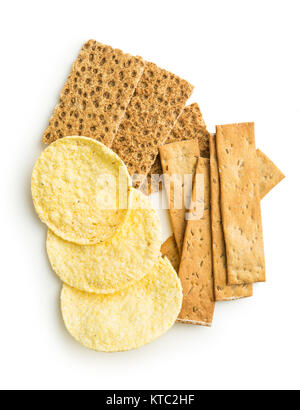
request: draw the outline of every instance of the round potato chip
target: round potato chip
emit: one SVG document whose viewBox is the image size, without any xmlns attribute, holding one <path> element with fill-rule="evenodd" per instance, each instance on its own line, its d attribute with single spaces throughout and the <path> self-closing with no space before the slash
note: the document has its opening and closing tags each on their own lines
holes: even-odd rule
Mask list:
<svg viewBox="0 0 300 410">
<path fill-rule="evenodd" d="M 82 292 L 64 284 L 61 297 L 61 303 L 63 318 L 66 326 L 71 335 L 84 346 L 97 351 L 110 352 L 124 351 L 137 348 L 151 342 L 163 334 L 174 324 L 179 314 L 182 303 L 182 288 L 179 278 L 167 258 L 161 259 L 150 274 L 123 291 L 108 295 L 99 295 Z"/>
<path fill-rule="evenodd" d="M 42 153 L 35 166 L 32 177 L 32 194 L 35 208 L 41 220 L 57 235 L 65 240 L 84 245 L 96 244 L 109 239 L 115 235 L 127 218 L 129 205 L 131 180 L 126 167 L 119 157 L 111 150 L 95 140 L 84 137 L 66 137 L 53 143 Z"/>
<path fill-rule="evenodd" d="M 53 269 L 64 283 L 83 291 L 95 293 L 112 293 L 129 286 L 133 281 L 142 279 L 146 274 L 150 273 L 160 257 L 160 248 L 162 239 L 161 226 L 158 214 L 151 206 L 150 202 L 146 196 L 133 188 L 132 199 L 132 208 L 126 221 L 119 232 L 111 240 L 92 246 L 82 246 L 65 241 L 54 234 L 49 230 L 47 240 L 47 252 Z"/>
</svg>

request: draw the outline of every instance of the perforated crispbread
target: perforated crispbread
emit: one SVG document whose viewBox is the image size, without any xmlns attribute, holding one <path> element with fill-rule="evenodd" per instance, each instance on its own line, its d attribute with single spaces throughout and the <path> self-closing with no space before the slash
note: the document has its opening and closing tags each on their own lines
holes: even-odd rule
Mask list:
<svg viewBox="0 0 300 410">
<path fill-rule="evenodd" d="M 199 216 L 198 220 L 189 220 L 187 224 L 182 253 L 179 275 L 183 288 L 183 303 L 181 312 L 178 319 L 179 322 L 195 324 L 206 326 L 211 326 L 215 307 L 214 292 L 211 245 L 212 247 L 211 234 L 210 205 L 210 168 L 208 159 L 199 158 L 197 165 L 196 174 L 200 174 L 204 175 L 204 214 Z M 194 182 L 193 195 L 193 201 L 196 201 L 196 185 Z"/>
<path fill-rule="evenodd" d="M 78 57 L 74 63 L 70 74 L 60 95 L 59 102 L 53 113 L 48 127 L 43 136 L 43 140 L 47 145 L 62 137 L 76 135 L 94 138 L 110 147 L 115 136 L 126 109 L 144 69 L 144 61 L 139 57 L 135 57 L 106 45 L 91 40 L 83 45 Z"/>
<path fill-rule="evenodd" d="M 179 117 L 165 143 L 166 144 L 198 138 L 199 140 L 200 156 L 204 158 L 209 158 L 209 134 L 206 128 L 206 125 L 199 107 L 197 103 L 187 106 Z M 146 191 L 148 194 L 156 192 L 160 189 L 162 189 L 162 184 L 152 184 L 151 188 L 151 175 L 162 175 L 163 172 L 161 164 L 160 155 L 158 155 L 147 177 L 148 186 Z"/>
<path fill-rule="evenodd" d="M 66 137 L 54 142 L 43 151 L 34 168 L 32 176 L 32 195 L 35 208 L 42 222 L 60 238 L 82 245 L 93 245 L 110 239 L 120 230 L 128 215 L 129 211 L 131 195 L 131 179 L 123 162 L 114 152 L 96 140 L 84 137 Z"/>
<path fill-rule="evenodd" d="M 50 262 L 54 270 L 63 282 L 79 290 L 101 294 L 113 293 L 127 287 L 135 281 L 140 280 L 146 275 L 150 273 L 159 260 L 162 234 L 160 220 L 158 214 L 152 207 L 147 197 L 133 188 L 132 197 L 132 208 L 126 221 L 119 232 L 110 240 L 97 245 L 89 246 L 81 246 L 63 240 L 49 231 L 47 239 L 47 250 Z"/>
<path fill-rule="evenodd" d="M 161 247 L 161 252 L 162 256 L 166 256 L 169 260 L 173 267 L 177 273 L 179 272 L 180 260 L 180 258 L 177 246 L 174 235 L 173 235 L 167 239 L 163 244 Z"/>
<path fill-rule="evenodd" d="M 221 196 L 221 208 L 227 258 L 228 284 L 233 285 L 265 281 L 265 268 L 264 249 L 260 203 L 259 181 L 256 148 L 255 144 L 254 123 L 245 123 L 217 126 L 216 143 L 220 176 Z"/>
<path fill-rule="evenodd" d="M 181 113 L 187 100 L 188 100 L 194 88 L 186 81 L 165 70 L 161 69 L 152 63 L 147 63 L 144 72 L 126 111 L 125 117 L 120 126 L 112 147 L 115 152 L 123 159 L 128 168 L 131 175 L 136 174 L 146 177 L 150 170 L 157 156 L 159 146 L 165 142 L 177 119 Z M 137 186 L 141 186 L 143 181 L 140 182 Z"/>
<path fill-rule="evenodd" d="M 271 160 L 262 152 L 258 148 L 257 152 L 258 166 L 260 174 L 260 195 L 261 199 L 265 197 L 271 190 L 285 178 L 285 176 Z"/>
<path fill-rule="evenodd" d="M 182 302 L 182 288 L 178 277 L 167 258 L 161 258 L 151 273 L 125 290 L 108 295 L 99 295 L 78 291 L 64 284 L 61 297 L 61 305 L 64 322 L 69 333 L 82 345 L 93 350 L 107 352 L 126 351 L 140 347 L 155 340 L 168 330 L 175 322 L 180 310 Z"/>
<path fill-rule="evenodd" d="M 210 135 L 210 166 L 211 188 L 211 212 L 212 234 L 212 249 L 213 261 L 214 283 L 215 300 L 218 301 L 232 300 L 242 298 L 253 296 L 253 288 L 252 284 L 236 285 L 227 285 L 227 268 L 226 251 L 221 213 L 220 196 L 220 184 L 216 146 L 216 135 Z"/>
<path fill-rule="evenodd" d="M 181 253 L 186 225 L 186 216 L 187 208 L 184 204 L 184 191 L 187 197 L 191 196 L 193 179 L 194 177 L 198 159 L 200 156 L 200 151 L 198 139 L 193 139 L 193 140 L 178 142 L 162 146 L 160 149 L 160 154 L 162 166 L 164 173 L 170 177 L 177 175 L 183 189 L 182 194 L 182 209 L 175 209 L 174 202 L 174 191 L 176 192 L 172 183 L 170 187 L 169 197 L 171 222 L 176 242 L 180 253 Z M 184 181 L 184 175 L 189 175 L 192 177 L 188 180 Z"/>
</svg>

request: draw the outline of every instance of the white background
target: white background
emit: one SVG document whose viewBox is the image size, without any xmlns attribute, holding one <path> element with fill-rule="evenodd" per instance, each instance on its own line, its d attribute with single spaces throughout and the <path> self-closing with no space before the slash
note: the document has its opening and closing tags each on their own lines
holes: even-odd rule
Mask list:
<svg viewBox="0 0 300 410">
<path fill-rule="evenodd" d="M 300 117 L 299 0 L 271 1 L 133 0 L 109 1 L 73 0 L 11 1 L 0 2 L 0 70 L 1 88 L 0 103 L 1 121 L 0 132 L 1 217 L 0 303 L 0 388 L 25 389 L 136 389 L 299 388 L 300 349 L 299 292 L 300 287 L 299 246 L 299 170 L 300 146 L 299 123 Z M 34 213 L 30 192 L 30 177 L 34 163 L 43 148 L 40 139 L 71 66 L 83 42 L 91 38 L 106 43 L 155 62 L 188 80 L 196 86 L 191 102 L 199 102 L 210 131 L 218 124 L 234 122 L 255 121 L 257 146 L 270 156 L 286 175 L 287 179 L 264 199 L 262 206 L 268 278 L 267 283 L 255 286 L 255 295 L 250 300 L 217 304 L 213 329 L 178 325 L 157 341 L 136 351 L 114 354 L 102 354 L 84 349 L 69 336 L 63 325 L 59 309 L 60 282 L 50 270 L 45 251 L 45 230 Z"/>
</svg>

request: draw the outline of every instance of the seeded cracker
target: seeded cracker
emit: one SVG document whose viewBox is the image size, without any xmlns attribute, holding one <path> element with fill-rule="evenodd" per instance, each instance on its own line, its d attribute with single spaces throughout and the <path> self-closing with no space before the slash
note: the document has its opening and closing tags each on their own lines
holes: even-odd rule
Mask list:
<svg viewBox="0 0 300 410">
<path fill-rule="evenodd" d="M 94 138 L 110 147 L 122 120 L 126 109 L 143 72 L 144 68 L 144 61 L 139 57 L 134 57 L 121 51 L 94 41 L 90 39 L 82 48 L 78 57 L 74 63 L 70 74 L 61 93 L 59 102 L 54 111 L 48 127 L 43 136 L 43 142 L 49 144 L 58 139 L 67 136 L 84 136 Z"/>
<path fill-rule="evenodd" d="M 238 285 L 233 285 L 231 286 L 227 285 L 227 268 L 226 251 L 221 213 L 220 196 L 220 183 L 217 158 L 215 135 L 211 135 L 210 142 L 210 157 L 211 193 L 211 209 L 212 231 L 212 237 L 213 241 L 212 244 L 213 261 L 214 281 L 215 301 L 233 300 L 241 298 L 249 297 L 253 295 L 253 288 L 252 284 Z"/>
<path fill-rule="evenodd" d="M 192 185 L 198 159 L 200 156 L 200 152 L 198 139 L 193 140 L 178 142 L 162 146 L 160 149 L 160 156 L 164 173 L 170 177 L 174 177 L 174 175 L 178 175 L 182 186 L 182 209 L 175 209 L 174 202 L 174 187 L 171 183 L 170 190 L 169 200 L 170 204 L 170 214 L 173 231 L 179 252 L 181 253 L 186 225 L 186 214 L 190 204 L 184 207 L 184 193 L 186 193 L 186 197 L 191 196 L 192 190 Z M 191 177 L 188 184 L 184 184 L 184 175 L 191 175 Z"/>
<path fill-rule="evenodd" d="M 265 268 L 264 249 L 260 203 L 259 180 L 256 149 L 253 123 L 238 124 L 217 126 L 216 143 L 220 175 L 221 195 L 221 205 L 223 225 L 226 248 L 228 272 L 228 284 L 233 285 L 265 281 Z"/>
<path fill-rule="evenodd" d="M 258 165 L 260 172 L 260 195 L 262 199 L 278 184 L 286 177 L 269 158 L 262 152 L 258 148 L 257 153 Z"/>
<path fill-rule="evenodd" d="M 178 250 L 174 236 L 173 235 L 167 239 L 163 244 L 161 247 L 161 252 L 162 256 L 166 256 L 169 260 L 173 267 L 178 274 L 179 271 L 180 259 Z"/>
<path fill-rule="evenodd" d="M 152 63 L 147 63 L 144 72 L 126 111 L 125 117 L 120 126 L 112 147 L 115 152 L 121 157 L 127 166 L 130 174 L 138 174 L 142 176 L 142 180 L 136 186 L 141 186 L 146 176 L 149 172 L 158 154 L 159 146 L 163 145 L 170 133 L 176 121 L 183 109 L 194 88 L 186 81 L 165 70 L 161 69 Z"/>
<path fill-rule="evenodd" d="M 210 167 L 208 159 L 199 158 L 196 171 L 196 174 L 203 174 L 205 187 L 204 198 L 204 215 L 197 220 L 188 220 L 183 247 L 179 275 L 183 288 L 183 303 L 181 312 L 177 321 L 181 322 L 207 326 L 211 326 L 215 307 L 211 245 L 212 247 L 211 234 L 210 205 Z M 195 190 L 196 184 L 194 184 L 193 193 L 193 201 L 196 200 Z"/>
<path fill-rule="evenodd" d="M 215 295 L 216 301 L 234 300 L 243 297 L 251 296 L 253 288 L 251 284 L 245 285 L 227 285 L 227 267 L 223 228 L 219 223 L 221 217 L 220 202 L 218 206 L 220 209 L 215 209 L 215 202 L 212 198 L 212 223 L 213 245 L 214 278 L 215 290 Z M 260 194 L 262 199 L 265 192 L 270 192 L 274 186 L 274 180 L 280 182 L 280 178 L 271 178 L 272 175 L 283 175 L 269 158 L 259 150 L 257 150 L 260 184 Z M 164 242 L 161 248 L 162 255 L 168 257 L 174 268 L 178 273 L 179 269 L 180 258 L 176 242 L 173 235 Z M 213 197 L 213 192 L 217 195 L 216 189 L 221 189 L 215 187 L 214 184 L 218 184 L 219 178 L 218 169 L 217 174 L 216 182 L 211 181 L 211 197 Z M 212 149 L 211 170 L 211 179 L 213 179 L 213 169 L 214 157 Z M 215 144 L 215 135 L 212 135 L 212 140 Z M 218 235 L 222 236 L 218 240 Z"/>
</svg>

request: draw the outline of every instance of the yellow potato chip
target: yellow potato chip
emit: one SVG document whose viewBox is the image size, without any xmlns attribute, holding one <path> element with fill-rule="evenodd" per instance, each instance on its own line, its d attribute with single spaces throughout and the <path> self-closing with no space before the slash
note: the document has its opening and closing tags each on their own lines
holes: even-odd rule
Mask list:
<svg viewBox="0 0 300 410">
<path fill-rule="evenodd" d="M 128 213 L 128 203 L 131 181 L 126 167 L 119 157 L 107 147 L 93 139 L 82 137 L 66 137 L 53 143 L 42 153 L 35 166 L 32 177 L 32 194 L 35 208 L 41 220 L 57 235 L 66 240 L 83 245 L 97 244 L 114 236 L 126 220 Z"/>
<path fill-rule="evenodd" d="M 150 273 L 160 257 L 160 248 L 162 240 L 161 226 L 158 214 L 151 206 L 150 202 L 146 196 L 133 188 L 132 205 L 129 216 L 119 232 L 110 240 L 96 245 L 82 246 L 65 241 L 54 234 L 49 230 L 47 240 L 47 252 L 53 269 L 64 283 L 83 291 L 95 293 L 112 293 L 129 286 L 133 281 L 140 280 L 146 275 Z"/>
<path fill-rule="evenodd" d="M 71 335 L 85 347 L 98 351 L 110 352 L 125 351 L 137 348 L 153 341 L 167 331 L 176 321 L 182 305 L 182 290 L 179 278 L 168 260 L 160 258 L 159 262 L 150 274 L 123 291 L 107 295 L 99 295 L 82 292 L 64 284 L 61 297 L 61 305 L 64 322 Z"/>
</svg>

